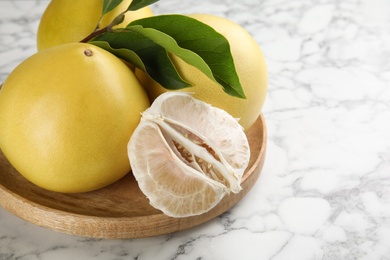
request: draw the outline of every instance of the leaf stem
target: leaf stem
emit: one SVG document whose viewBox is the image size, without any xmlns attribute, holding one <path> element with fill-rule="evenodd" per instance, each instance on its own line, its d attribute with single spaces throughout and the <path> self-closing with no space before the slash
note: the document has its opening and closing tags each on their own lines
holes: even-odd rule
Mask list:
<svg viewBox="0 0 390 260">
<path fill-rule="evenodd" d="M 109 26 L 107 26 L 101 29 L 97 30 L 96 30 L 79 42 L 83 43 L 87 43 L 88 42 L 97 36 L 101 35 L 102 34 L 111 30 L 112 28 Z"/>
<path fill-rule="evenodd" d="M 105 27 L 101 29 L 99 29 L 101 22 L 102 18 L 99 22 L 95 30 L 89 35 L 79 42 L 83 43 L 87 43 L 88 42 L 97 36 L 98 36 L 106 32 L 112 31 L 112 29 L 114 26 L 119 24 L 123 22 L 125 17 L 125 12 L 126 14 L 127 10 L 121 13 L 116 17 L 114 19 L 110 24 Z"/>
</svg>

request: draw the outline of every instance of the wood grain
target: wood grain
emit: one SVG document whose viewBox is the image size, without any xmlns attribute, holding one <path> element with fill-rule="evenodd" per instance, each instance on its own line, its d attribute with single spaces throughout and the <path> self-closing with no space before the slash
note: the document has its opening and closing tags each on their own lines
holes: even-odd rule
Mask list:
<svg viewBox="0 0 390 260">
<path fill-rule="evenodd" d="M 172 218 L 165 215 L 160 211 L 150 206 L 148 200 L 140 190 L 134 178 L 131 173 L 115 183 L 102 189 L 87 193 L 65 194 L 48 191 L 40 188 L 32 184 L 19 174 L 10 164 L 0 151 L 0 205 L 17 216 L 34 224 L 64 233 L 81 236 L 99 238 L 118 239 L 148 237 L 166 234 L 190 228 L 208 221 L 218 216 L 228 210 L 244 197 L 258 179 L 265 159 L 266 143 L 266 128 L 264 119 L 261 115 L 256 122 L 246 133 L 251 147 L 251 160 L 241 183 L 243 190 L 238 194 L 232 194 L 225 197 L 215 208 L 204 214 L 197 216 L 182 218 Z"/>
</svg>

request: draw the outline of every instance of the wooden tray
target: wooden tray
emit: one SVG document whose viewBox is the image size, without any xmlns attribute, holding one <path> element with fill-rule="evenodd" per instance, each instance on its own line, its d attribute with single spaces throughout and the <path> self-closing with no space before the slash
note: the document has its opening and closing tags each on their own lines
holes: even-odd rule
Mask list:
<svg viewBox="0 0 390 260">
<path fill-rule="evenodd" d="M 229 209 L 247 194 L 258 178 L 264 163 L 266 144 L 266 128 L 264 119 L 261 115 L 256 122 L 247 132 L 251 150 L 251 157 L 249 165 L 242 181 L 242 191 L 238 194 L 227 195 L 217 206 L 207 213 L 198 216 L 183 218 L 172 218 L 165 215 L 160 211 L 153 208 L 149 203 L 147 199 L 139 189 L 133 175 L 129 174 L 122 179 L 107 187 L 93 192 L 73 194 L 63 194 L 44 190 L 30 183 L 13 168 L 0 151 L 0 205 L 12 213 L 29 222 L 61 232 L 74 235 L 98 238 L 118 239 L 148 237 L 171 233 L 189 228 L 211 220 Z"/>
</svg>

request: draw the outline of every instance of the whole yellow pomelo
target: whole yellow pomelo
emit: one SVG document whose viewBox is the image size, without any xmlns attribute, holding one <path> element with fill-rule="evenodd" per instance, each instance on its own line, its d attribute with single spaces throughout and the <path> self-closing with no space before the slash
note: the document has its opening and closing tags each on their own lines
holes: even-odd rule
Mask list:
<svg viewBox="0 0 390 260">
<path fill-rule="evenodd" d="M 5 81 L 0 92 L 0 147 L 6 157 L 15 168 L 30 181 L 45 189 L 61 192 L 84 192 L 100 188 L 112 183 L 126 175 L 131 170 L 127 152 L 127 144 L 140 119 L 140 113 L 150 106 L 147 95 L 132 71 L 119 59 L 110 53 L 91 44 L 69 43 L 41 51 L 28 58 L 15 68 Z"/>
<path fill-rule="evenodd" d="M 242 99 L 226 94 L 219 85 L 207 77 L 200 71 L 194 67 L 186 63 L 176 56 L 171 55 L 173 62 L 178 68 L 184 79 L 193 84 L 194 86 L 180 90 L 193 93 L 194 97 L 211 104 L 226 111 L 234 117 L 240 119 L 239 123 L 247 130 L 256 120 L 259 116 L 266 97 L 268 81 L 266 65 L 265 59 L 261 50 L 257 43 L 249 33 L 239 25 L 227 19 L 218 16 L 203 14 L 188 15 L 212 27 L 229 41 L 232 55 L 234 59 L 234 64 L 245 94 L 247 99 Z M 136 74 L 145 88 L 152 102 L 160 94 L 168 91 L 140 70 L 136 69 Z"/>
<path fill-rule="evenodd" d="M 95 29 L 101 17 L 103 5 L 103 0 L 83 0 L 79 1 L 61 0 L 51 0 L 41 18 L 37 34 L 37 48 L 40 50 L 65 43 L 78 42 L 91 34 Z M 153 15 L 152 11 L 148 6 L 135 11 L 130 11 L 126 13 L 124 22 L 114 27 L 123 27 L 132 21 L 135 20 Z M 104 15 L 100 28 L 103 28 L 113 21 L 112 20 L 122 12 L 125 11 L 130 4 L 132 0 L 124 0 L 119 6 Z"/>
</svg>

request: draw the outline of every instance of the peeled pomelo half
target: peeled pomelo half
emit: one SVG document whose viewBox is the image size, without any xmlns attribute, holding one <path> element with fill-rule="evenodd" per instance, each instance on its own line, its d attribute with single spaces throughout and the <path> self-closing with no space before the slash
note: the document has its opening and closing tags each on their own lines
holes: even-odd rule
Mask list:
<svg viewBox="0 0 390 260">
<path fill-rule="evenodd" d="M 170 217 L 183 217 L 199 215 L 212 209 L 227 194 L 241 192 L 241 180 L 250 158 L 250 149 L 247 138 L 241 125 L 227 112 L 194 98 L 188 93 L 168 92 L 159 96 L 147 110 L 143 112 L 141 121 L 134 132 L 128 144 L 128 152 L 132 170 L 141 190 L 149 200 L 151 205 Z"/>
</svg>

